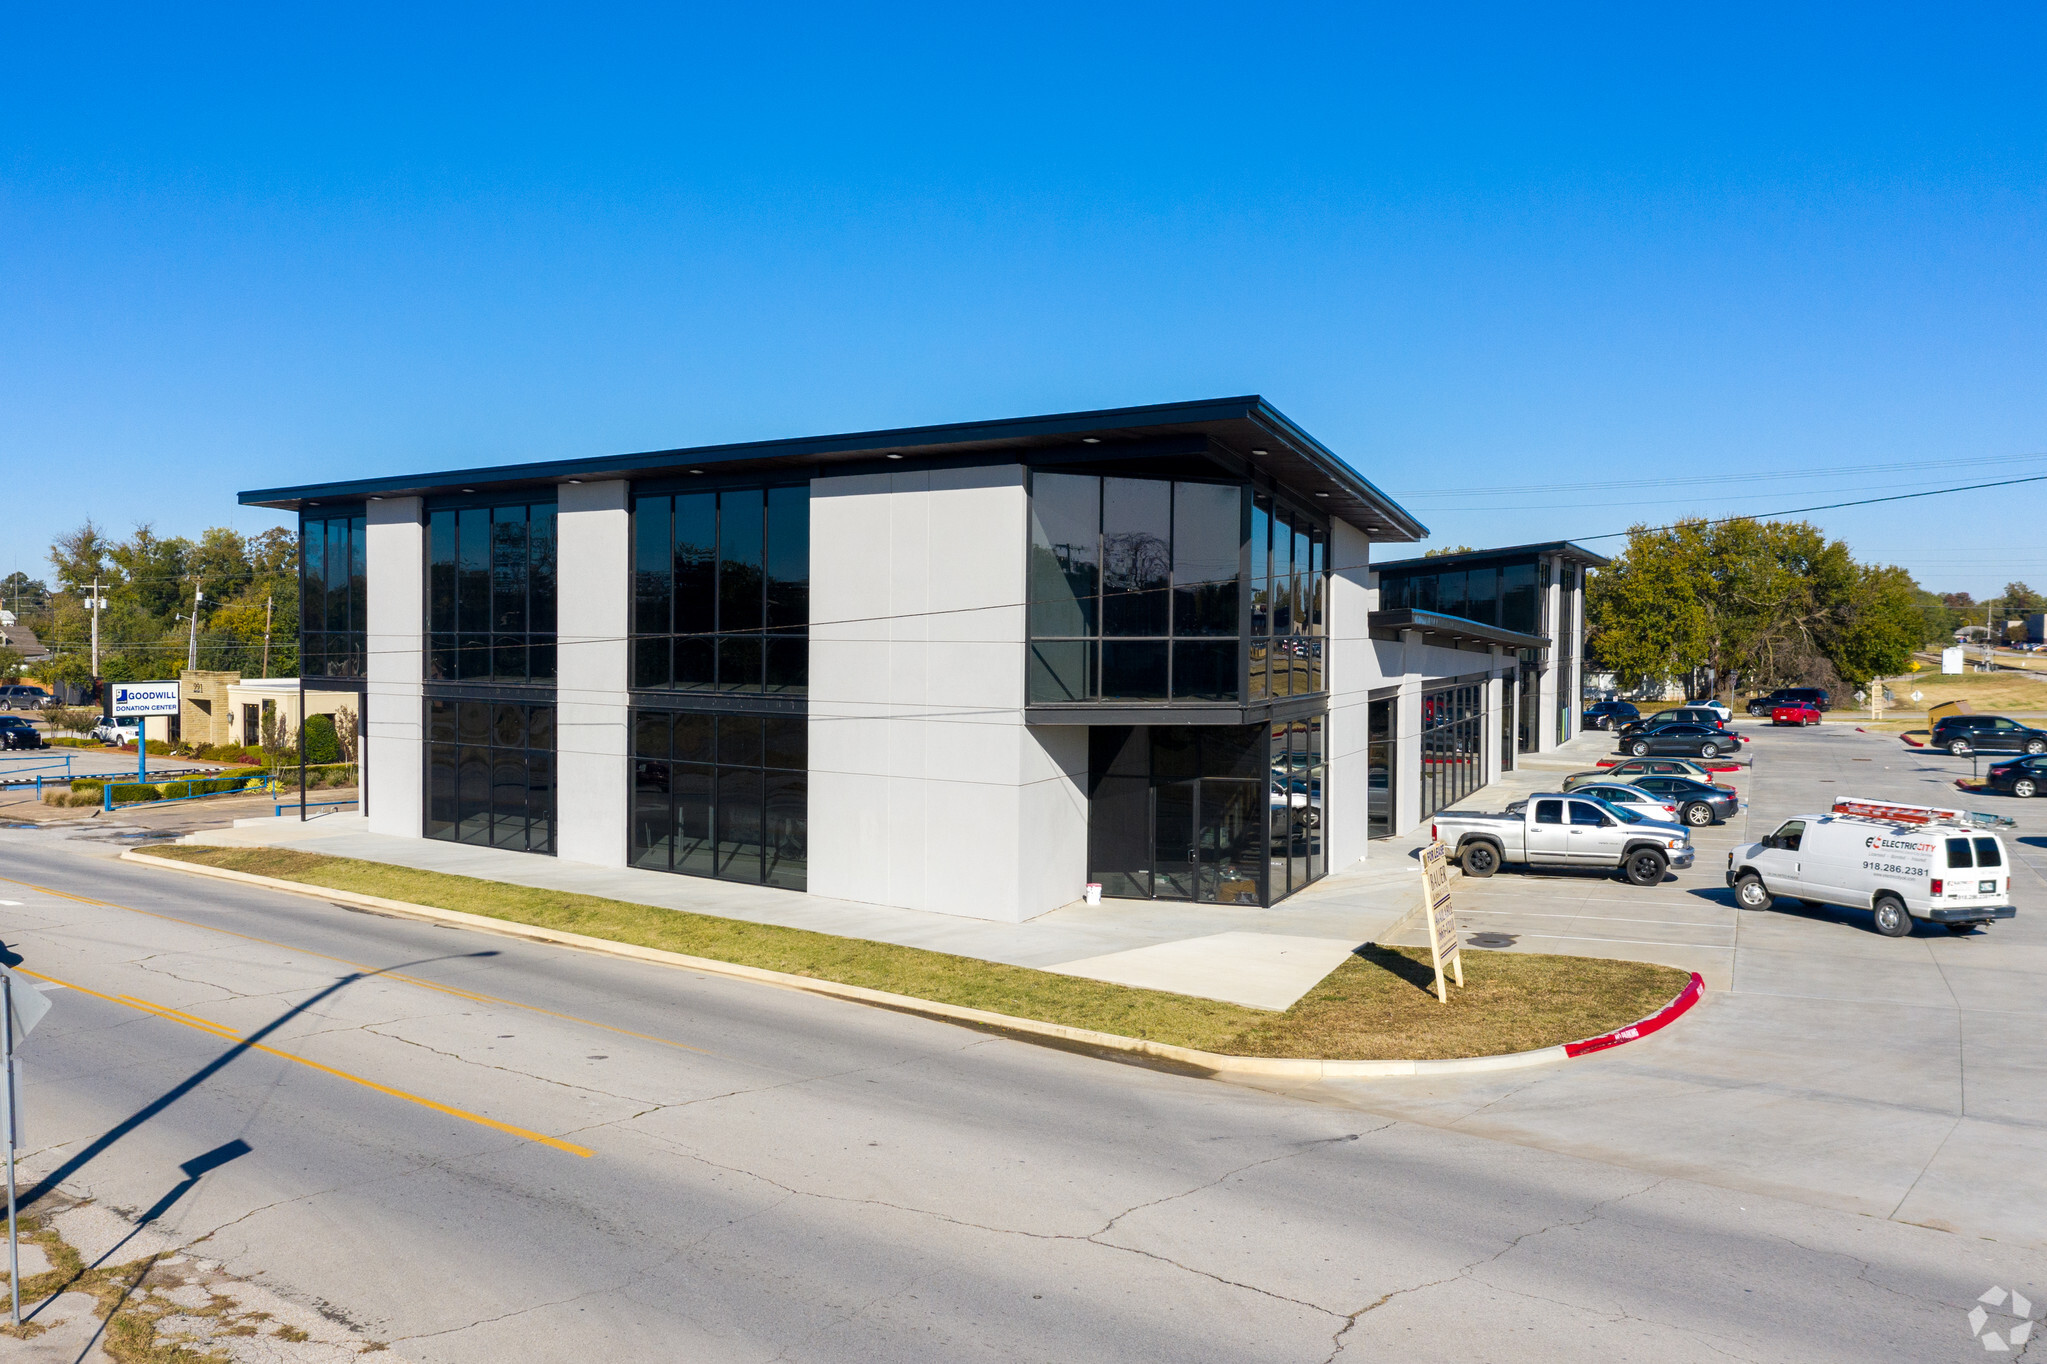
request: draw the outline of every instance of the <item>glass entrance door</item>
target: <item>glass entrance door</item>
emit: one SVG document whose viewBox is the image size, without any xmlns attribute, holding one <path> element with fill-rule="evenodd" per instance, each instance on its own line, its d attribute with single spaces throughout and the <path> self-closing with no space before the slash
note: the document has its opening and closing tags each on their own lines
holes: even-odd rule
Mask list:
<svg viewBox="0 0 2047 1364">
<path fill-rule="evenodd" d="M 1255 782 L 1205 777 L 1198 786 L 1197 850 L 1200 858 L 1197 882 L 1197 898 L 1207 903 L 1258 904 L 1257 859 L 1263 855 L 1256 821 L 1264 814 Z"/>
<path fill-rule="evenodd" d="M 1200 860 L 1200 835 L 1196 826 L 1198 781 L 1163 783 L 1154 788 L 1153 830 L 1154 838 L 1153 864 L 1154 896 L 1158 898 L 1194 899 L 1196 889 L 1196 870 Z"/>
</svg>

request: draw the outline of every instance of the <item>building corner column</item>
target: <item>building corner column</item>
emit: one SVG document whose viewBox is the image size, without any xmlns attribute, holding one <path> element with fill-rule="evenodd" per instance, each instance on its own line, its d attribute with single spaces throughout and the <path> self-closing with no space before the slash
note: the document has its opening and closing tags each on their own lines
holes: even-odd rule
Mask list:
<svg viewBox="0 0 2047 1364">
<path fill-rule="evenodd" d="M 425 759 L 423 701 L 426 549 L 423 498 L 387 497 L 367 502 L 365 513 L 365 564 L 367 573 L 365 693 L 361 752 L 364 793 L 370 831 L 395 837 L 423 837 Z"/>
<path fill-rule="evenodd" d="M 630 484 L 623 479 L 560 486 L 558 509 L 558 593 L 556 723 L 556 848 L 559 858 L 610 867 L 628 865 L 630 803 L 629 684 L 631 577 Z"/>
</svg>

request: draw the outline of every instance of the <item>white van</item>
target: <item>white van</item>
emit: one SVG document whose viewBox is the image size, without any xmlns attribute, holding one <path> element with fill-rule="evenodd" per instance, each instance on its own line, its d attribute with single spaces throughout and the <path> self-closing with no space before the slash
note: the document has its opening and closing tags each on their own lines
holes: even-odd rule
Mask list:
<svg viewBox="0 0 2047 1364">
<path fill-rule="evenodd" d="M 1999 837 L 1956 819 L 1958 812 L 1869 801 L 1844 801 L 1834 811 L 1791 818 L 1760 842 L 1738 847 L 1729 854 L 1727 881 L 1744 909 L 1766 909 L 1780 895 L 1809 903 L 1871 909 L 1878 933 L 1896 938 L 1909 935 L 1914 917 L 1943 925 L 1957 934 L 1990 921 L 2013 918 L 2008 860 Z"/>
</svg>

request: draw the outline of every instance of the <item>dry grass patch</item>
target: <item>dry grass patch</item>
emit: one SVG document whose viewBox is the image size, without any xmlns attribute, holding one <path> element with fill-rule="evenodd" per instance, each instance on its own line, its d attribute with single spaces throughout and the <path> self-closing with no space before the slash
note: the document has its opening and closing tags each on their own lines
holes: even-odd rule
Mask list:
<svg viewBox="0 0 2047 1364">
<path fill-rule="evenodd" d="M 1427 990 L 1427 962 L 1405 949 L 1361 949 L 1285 1014 L 920 949 L 569 893 L 283 849 L 158 845 L 145 850 L 154 856 L 461 912 L 1009 1015 L 1227 1054 L 1345 1059 L 1432 1059 L 1527 1050 L 1592 1036 L 1636 1020 L 1670 1000 L 1686 983 L 1684 972 L 1641 963 L 1518 954 L 1466 954 L 1466 987 L 1444 1006 Z"/>
</svg>

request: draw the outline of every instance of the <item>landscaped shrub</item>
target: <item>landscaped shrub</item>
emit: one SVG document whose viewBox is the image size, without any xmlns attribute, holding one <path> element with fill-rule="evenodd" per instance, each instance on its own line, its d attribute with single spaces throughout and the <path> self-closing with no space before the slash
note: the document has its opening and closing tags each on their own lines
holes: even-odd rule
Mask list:
<svg viewBox="0 0 2047 1364">
<path fill-rule="evenodd" d="M 308 765 L 333 763 L 339 761 L 342 755 L 332 716 L 322 714 L 315 714 L 307 718 L 304 727 L 305 756 Z"/>
</svg>

